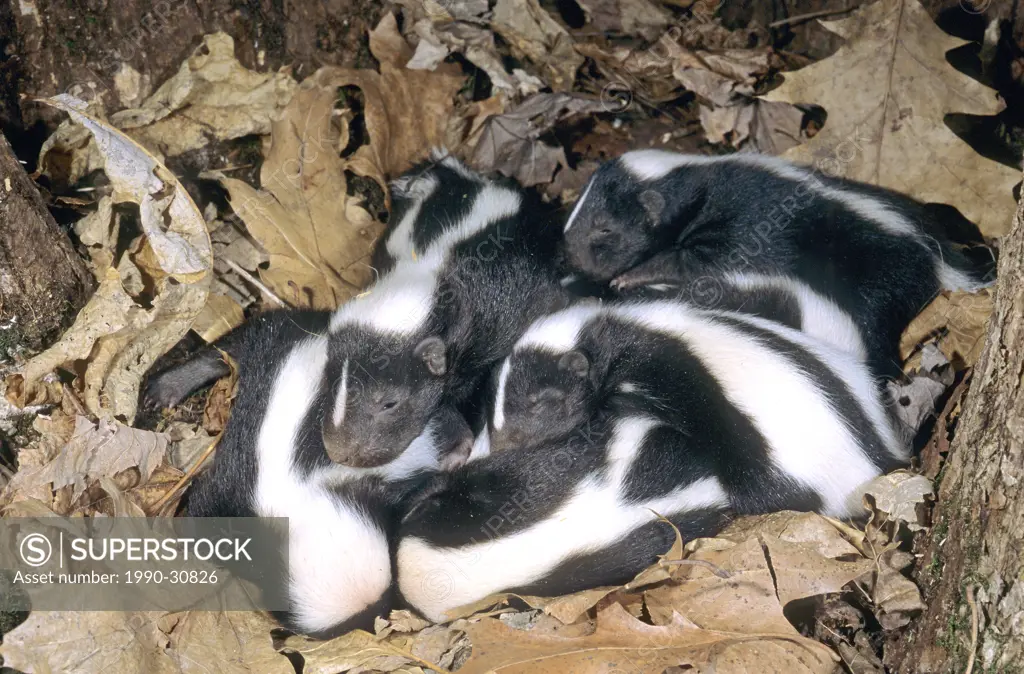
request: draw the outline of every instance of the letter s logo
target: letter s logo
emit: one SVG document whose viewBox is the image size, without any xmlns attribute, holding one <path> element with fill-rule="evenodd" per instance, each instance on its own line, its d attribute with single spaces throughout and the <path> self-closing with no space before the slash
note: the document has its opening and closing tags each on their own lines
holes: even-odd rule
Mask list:
<svg viewBox="0 0 1024 674">
<path fill-rule="evenodd" d="M 39 567 L 46 563 L 52 555 L 52 545 L 47 537 L 38 533 L 34 533 L 26 536 L 22 541 L 19 549 L 21 557 L 24 563 L 32 567 Z"/>
</svg>

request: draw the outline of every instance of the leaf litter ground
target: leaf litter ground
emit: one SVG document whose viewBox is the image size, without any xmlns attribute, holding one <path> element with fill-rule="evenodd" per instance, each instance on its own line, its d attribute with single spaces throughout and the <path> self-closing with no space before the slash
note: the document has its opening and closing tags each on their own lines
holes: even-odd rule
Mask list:
<svg viewBox="0 0 1024 674">
<path fill-rule="evenodd" d="M 166 417 L 154 428 L 136 424 L 138 392 L 147 369 L 191 330 L 209 342 L 260 308 L 278 306 L 332 308 L 358 292 L 373 278 L 366 261 L 384 225 L 363 184 L 386 194 L 386 181 L 441 144 L 478 168 L 514 177 L 568 206 L 600 160 L 640 145 L 712 153 L 749 149 L 811 161 L 841 161 L 841 173 L 958 207 L 994 238 L 1008 226 L 1018 172 L 979 156 L 941 123 L 946 113 L 995 114 L 999 107 L 993 91 L 949 67 L 943 55 L 961 43 L 941 32 L 915 0 L 883 0 L 822 24 L 847 42 L 835 55 L 784 75 L 782 86 L 758 97 L 786 62 L 756 30 L 728 30 L 698 1 L 684 11 L 646 0 L 580 1 L 590 30 L 573 28 L 535 0 L 473 1 L 400 0 L 401 23 L 387 13 L 367 38 L 378 69 L 323 68 L 297 83 L 290 74 L 249 72 L 234 59 L 230 37 L 211 34 L 172 78 L 132 109 L 112 112 L 63 97 L 47 101 L 72 115 L 42 147 L 40 171 L 73 185 L 99 167 L 110 180 L 74 228 L 100 288 L 60 341 L 7 374 L 6 399 L 41 411 L 32 422 L 34 440 L 19 449 L 16 472 L 4 478 L 0 501 L 6 515 L 171 515 L 189 478 L 206 462 L 230 410 L 234 381 L 218 383 L 188 418 Z M 971 367 L 980 352 L 992 298 L 985 292 L 944 294 L 922 313 L 903 337 L 909 383 L 898 384 L 905 422 L 934 429 L 923 456 L 925 476 L 906 470 L 878 479 L 869 490 L 861 526 L 797 512 L 741 519 L 715 538 L 676 542 L 660 562 L 623 587 L 596 588 L 561 598 L 492 596 L 433 626 L 405 610 L 378 620 L 373 634 L 359 631 L 323 643 L 287 633 L 260 614 L 35 612 L 3 638 L 4 664 L 25 671 L 179 671 L 279 672 L 346 672 L 881 671 L 879 636 L 900 630 L 922 609 L 921 594 L 909 576 L 908 537 L 927 528 L 932 483 L 947 447 Z M 228 205 L 208 201 L 201 210 L 163 163 L 198 147 L 250 135 L 260 136 L 259 185 L 240 180 L 229 165 L 202 175 L 223 187 Z M 815 105 L 830 113 L 820 129 L 807 112 Z M 913 123 L 893 123 L 907 106 L 914 107 Z M 121 233 L 132 234 L 126 251 L 116 246 Z M 479 72 L 491 85 L 480 94 Z"/>
</svg>

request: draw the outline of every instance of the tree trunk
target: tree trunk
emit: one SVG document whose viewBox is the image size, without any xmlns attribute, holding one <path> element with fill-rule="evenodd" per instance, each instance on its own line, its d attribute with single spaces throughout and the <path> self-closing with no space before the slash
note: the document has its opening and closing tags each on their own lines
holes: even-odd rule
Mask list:
<svg viewBox="0 0 1024 674">
<path fill-rule="evenodd" d="M 67 236 L 59 227 L 48 210 L 35 185 L 25 172 L 4 136 L 0 133 L 0 360 L 5 359 L 13 348 L 21 346 L 39 350 L 63 326 L 64 320 L 83 305 L 94 285 L 93 278 Z"/>
<path fill-rule="evenodd" d="M 924 593 L 928 608 L 898 646 L 892 670 L 902 673 L 965 672 L 973 655 L 973 672 L 1024 672 L 1024 202 L 1022 198 L 1010 233 L 1002 239 L 994 310 L 984 351 L 978 362 L 938 488 L 933 527 L 919 562 Z M 976 621 L 976 639 L 971 639 Z"/>
</svg>

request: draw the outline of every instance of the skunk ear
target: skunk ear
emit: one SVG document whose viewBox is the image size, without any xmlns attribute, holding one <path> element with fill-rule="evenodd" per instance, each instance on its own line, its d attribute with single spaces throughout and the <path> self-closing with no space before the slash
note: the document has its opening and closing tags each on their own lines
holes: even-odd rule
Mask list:
<svg viewBox="0 0 1024 674">
<path fill-rule="evenodd" d="M 447 369 L 445 346 L 443 341 L 438 336 L 432 336 L 424 339 L 414 348 L 414 355 L 418 358 L 423 360 L 431 374 L 438 376 L 444 375 Z"/>
<path fill-rule="evenodd" d="M 590 370 L 590 364 L 589 360 L 585 354 L 578 350 L 573 350 L 564 354 L 560 359 L 558 363 L 559 368 L 581 378 L 586 378 Z"/>
<path fill-rule="evenodd" d="M 662 222 L 666 207 L 666 201 L 663 195 L 658 191 L 651 189 L 647 189 L 640 193 L 638 199 L 644 211 L 650 219 L 653 225 L 657 225 Z"/>
</svg>

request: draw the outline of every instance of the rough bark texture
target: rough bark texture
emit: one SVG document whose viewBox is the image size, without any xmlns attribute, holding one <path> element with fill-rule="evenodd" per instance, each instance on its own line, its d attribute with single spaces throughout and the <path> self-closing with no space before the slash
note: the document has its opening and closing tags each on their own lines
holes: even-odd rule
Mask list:
<svg viewBox="0 0 1024 674">
<path fill-rule="evenodd" d="M 972 611 L 967 593 L 976 592 L 978 631 L 974 672 L 1024 673 L 1024 200 L 1020 201 L 1012 231 L 1002 241 L 994 312 L 990 323 L 987 345 L 978 363 L 939 486 L 933 529 L 920 561 L 920 575 L 928 608 L 895 650 L 892 670 L 903 673 L 964 672 L 971 654 Z"/>
<path fill-rule="evenodd" d="M 13 153 L 5 137 L 0 133 L 0 327 L 0 361 L 10 348 L 21 345 L 38 350 L 64 323 L 65 319 L 84 304 L 93 286 L 93 279 L 65 233 L 57 225 L 36 188 Z"/>
</svg>

